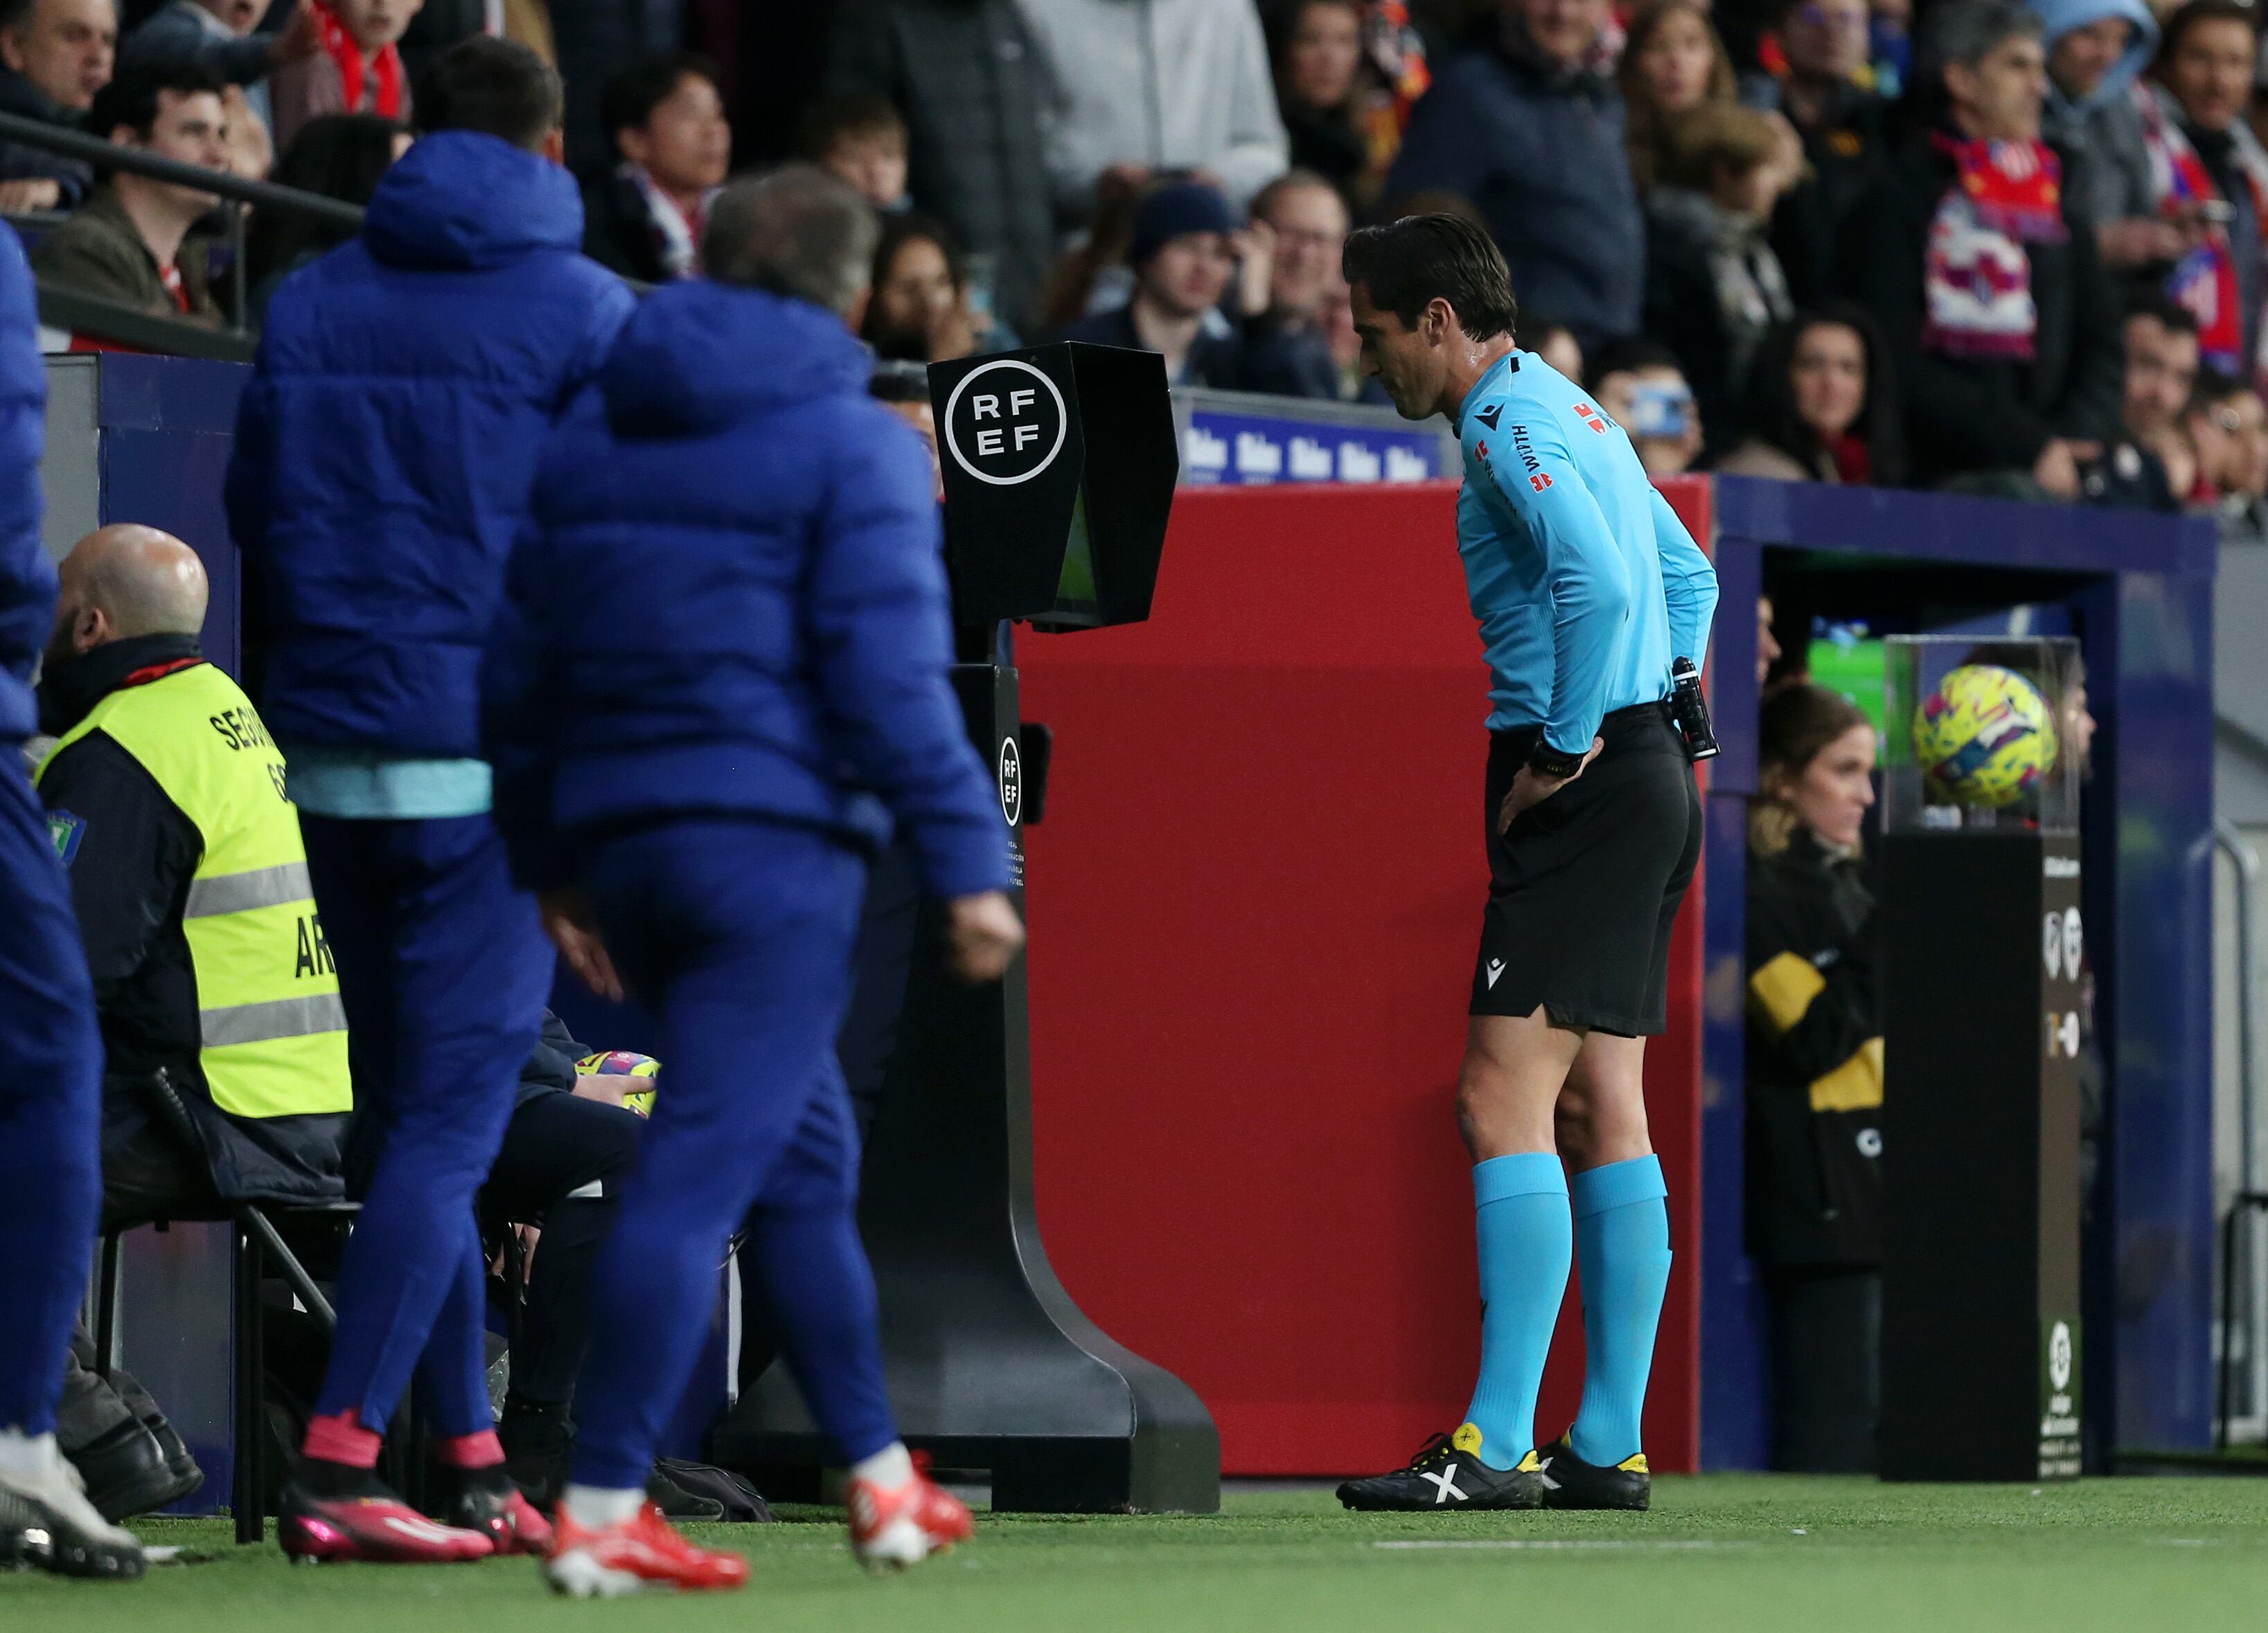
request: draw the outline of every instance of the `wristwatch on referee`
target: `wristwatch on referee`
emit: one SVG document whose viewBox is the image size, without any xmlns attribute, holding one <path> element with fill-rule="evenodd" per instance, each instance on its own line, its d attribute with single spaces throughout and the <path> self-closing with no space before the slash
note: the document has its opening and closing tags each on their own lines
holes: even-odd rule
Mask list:
<svg viewBox="0 0 2268 1633">
<path fill-rule="evenodd" d="M 1527 760 L 1527 768 L 1541 777 L 1556 780 L 1565 780 L 1576 775 L 1582 768 L 1583 755 L 1564 753 L 1552 748 L 1540 734 Z"/>
</svg>

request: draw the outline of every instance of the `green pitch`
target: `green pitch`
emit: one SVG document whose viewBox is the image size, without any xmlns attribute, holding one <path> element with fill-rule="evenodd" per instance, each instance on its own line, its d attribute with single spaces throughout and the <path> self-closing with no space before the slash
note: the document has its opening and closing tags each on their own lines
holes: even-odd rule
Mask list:
<svg viewBox="0 0 2268 1633">
<path fill-rule="evenodd" d="M 1840 1633 L 2244 1628 L 2268 1620 L 2268 1479 L 2101 1480 L 2059 1487 L 1889 1487 L 1848 1479 L 1719 1476 L 1659 1481 L 1652 1515 L 1348 1516 L 1319 1488 L 1237 1490 L 1219 1518 L 986 1519 L 975 1544 L 897 1579 L 868 1580 L 852 1568 L 836 1523 L 705 1528 L 705 1539 L 747 1548 L 755 1566 L 752 1587 L 739 1594 L 575 1605 L 550 1598 L 525 1559 L 451 1568 L 288 1567 L 272 1548 L 235 1550 L 225 1521 L 149 1523 L 145 1537 L 203 1551 L 207 1563 L 154 1571 L 140 1585 L 100 1586 L 28 1576 L 0 1578 L 0 1628 L 13 1633 L 222 1633 L 604 1629 L 613 1633 L 716 1629 L 771 1633 L 873 1629 L 907 1633 L 1174 1633 L 1246 1629 L 1481 1633 L 1754 1633 L 1779 1629 Z"/>
</svg>

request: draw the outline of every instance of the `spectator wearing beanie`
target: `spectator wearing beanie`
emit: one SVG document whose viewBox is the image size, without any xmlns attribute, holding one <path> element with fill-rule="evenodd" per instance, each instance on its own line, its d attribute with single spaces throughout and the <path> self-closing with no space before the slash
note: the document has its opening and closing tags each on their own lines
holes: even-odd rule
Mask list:
<svg viewBox="0 0 2268 1633">
<path fill-rule="evenodd" d="M 613 173 L 585 190 L 585 253 L 600 264 L 642 282 L 662 283 L 697 276 L 697 249 L 708 205 L 730 168 L 732 137 L 713 65 L 700 56 L 679 52 L 632 67 L 608 86 L 603 104 L 619 162 Z"/>
<path fill-rule="evenodd" d="M 2025 0 L 2043 20 L 2050 83 L 2042 124 L 2043 136 L 2073 167 L 2070 184 L 2075 212 L 2091 226 L 2105 265 L 2120 271 L 2176 259 L 2190 246 L 2182 229 L 2159 216 L 2136 84 L 2156 50 L 2160 31 L 2156 19 L 2141 0 Z"/>
<path fill-rule="evenodd" d="M 1059 223 L 1084 224 L 1095 202 L 1096 186 L 1106 172 L 1130 170 L 1142 177 L 1173 169 L 1201 170 L 1215 177 L 1238 207 L 1288 166 L 1288 142 L 1279 117 L 1262 26 L 1251 0 L 1017 0 L 1048 90 L 1042 121 Z"/>
<path fill-rule="evenodd" d="M 1135 217 L 1126 260 L 1134 275 L 1133 292 L 1125 305 L 1076 321 L 1053 338 L 1161 353 L 1170 385 L 1237 389 L 1245 385 L 1245 343 L 1240 327 L 1219 310 L 1235 269 L 1229 242 L 1239 224 L 1221 191 L 1204 182 L 1188 181 L 1160 188 L 1143 202 Z"/>
<path fill-rule="evenodd" d="M 1017 327 L 1030 319 L 1056 250 L 1050 180 L 1041 129 L 1041 85 L 1035 53 L 1014 0 L 850 0 L 839 9 L 828 55 L 827 89 L 830 95 L 880 97 L 896 108 L 909 135 L 908 189 L 914 208 L 941 221 L 969 254 L 990 258 L 992 308 Z"/>
<path fill-rule="evenodd" d="M 331 113 L 368 113 L 409 123 L 411 117 L 411 91 L 396 43 L 417 13 L 423 0 L 300 0 L 312 12 L 319 49 L 277 69 L 270 86 L 275 143 L 278 149 L 288 148 L 309 120 Z"/>
<path fill-rule="evenodd" d="M 1491 42 L 1452 60 L 1416 108 L 1384 194 L 1389 208 L 1419 192 L 1443 190 L 1471 202 L 1506 259 L 1518 296 L 1557 313 L 1587 349 L 1604 339 L 1632 335 L 1639 327 L 1645 254 L 1643 222 L 1624 144 L 1624 106 L 1612 77 L 1611 16 L 1607 0 L 1507 0 Z"/>
<path fill-rule="evenodd" d="M 2117 430 L 2122 364 L 2121 315 L 2114 288 L 2063 184 L 2062 161 L 2038 135 L 2045 74 L 2039 18 L 2011 0 L 1961 0 L 1933 13 L 1929 26 L 1945 112 L 1938 121 L 1913 131 L 1860 212 L 1853 285 L 1862 303 L 1881 320 L 1901 370 L 1910 458 L 1916 481 L 2073 501 L 2082 495 L 2081 467 Z"/>
</svg>

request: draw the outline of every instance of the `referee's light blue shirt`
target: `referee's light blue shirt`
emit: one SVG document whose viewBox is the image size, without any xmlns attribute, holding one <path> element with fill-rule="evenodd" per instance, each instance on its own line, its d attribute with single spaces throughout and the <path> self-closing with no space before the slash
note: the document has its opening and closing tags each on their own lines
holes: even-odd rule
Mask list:
<svg viewBox="0 0 2268 1633">
<path fill-rule="evenodd" d="M 1457 510 L 1459 547 L 1491 676 L 1490 730 L 1543 725 L 1546 742 L 1561 753 L 1587 753 L 1604 713 L 1668 696 L 1672 658 L 1684 655 L 1701 666 L 1719 591 L 1713 568 L 1648 477 L 1628 438 L 1580 387 L 1530 352 L 1514 350 L 1492 366 L 1469 391 L 1455 416 L 1466 475 Z"/>
</svg>

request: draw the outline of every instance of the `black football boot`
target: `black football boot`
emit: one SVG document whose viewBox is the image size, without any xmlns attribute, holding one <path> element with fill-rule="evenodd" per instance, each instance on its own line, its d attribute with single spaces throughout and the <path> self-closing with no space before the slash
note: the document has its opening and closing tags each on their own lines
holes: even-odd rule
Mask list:
<svg viewBox="0 0 2268 1633">
<path fill-rule="evenodd" d="M 1643 1452 L 1611 1467 L 1585 1462 L 1572 1452 L 1571 1433 L 1532 1457 L 1543 1485 L 1543 1505 L 1550 1509 L 1646 1511 L 1650 1505 L 1650 1469 Z"/>
<path fill-rule="evenodd" d="M 1532 1452 L 1517 1468 L 1499 1471 L 1487 1467 L 1476 1455 L 1482 1440 L 1479 1430 L 1467 1423 L 1452 1436 L 1436 1434 L 1404 1468 L 1378 1476 L 1350 1481 L 1338 1487 L 1337 1497 L 1348 1509 L 1369 1512 L 1454 1512 L 1477 1510 L 1534 1510 L 1543 1505 L 1543 1490 Z"/>
</svg>

